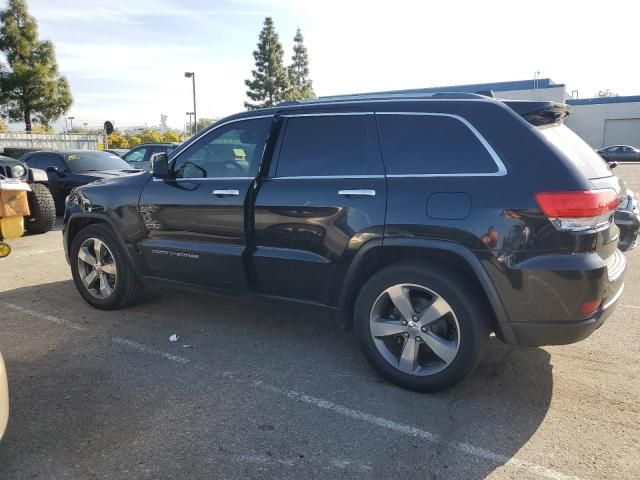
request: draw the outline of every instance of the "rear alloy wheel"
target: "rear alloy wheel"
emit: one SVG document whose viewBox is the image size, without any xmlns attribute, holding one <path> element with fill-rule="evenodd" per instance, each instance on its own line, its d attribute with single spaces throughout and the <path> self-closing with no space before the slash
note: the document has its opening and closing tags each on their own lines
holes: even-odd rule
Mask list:
<svg viewBox="0 0 640 480">
<path fill-rule="evenodd" d="M 370 313 L 370 332 L 377 350 L 388 362 L 406 374 L 421 376 L 432 375 L 445 369 L 455 358 L 458 352 L 460 343 L 460 328 L 453 309 L 441 296 L 423 286 L 412 284 L 398 284 L 385 289 L 375 301 Z"/>
<path fill-rule="evenodd" d="M 449 388 L 458 383 L 471 373 L 480 359 L 489 334 L 487 309 L 484 300 L 478 293 L 478 287 L 457 271 L 435 264 L 398 264 L 386 268 L 374 275 L 362 288 L 356 301 L 354 323 L 360 345 L 368 361 L 386 379 L 404 388 L 424 392 L 435 392 Z"/>
<path fill-rule="evenodd" d="M 143 286 L 135 272 L 125 251 L 109 227 L 102 224 L 94 224 L 80 230 L 73 239 L 69 253 L 73 278 L 77 289 L 82 296 L 88 303 L 97 308 L 110 310 L 123 307 L 135 301 L 142 292 Z"/>
</svg>

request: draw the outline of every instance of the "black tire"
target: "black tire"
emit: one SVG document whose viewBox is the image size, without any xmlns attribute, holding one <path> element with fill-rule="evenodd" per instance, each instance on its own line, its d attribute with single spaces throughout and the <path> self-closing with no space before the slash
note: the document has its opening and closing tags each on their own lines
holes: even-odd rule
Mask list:
<svg viewBox="0 0 640 480">
<path fill-rule="evenodd" d="M 354 309 L 354 329 L 361 348 L 367 360 L 380 375 L 392 383 L 407 389 L 420 392 L 436 392 L 450 388 L 465 379 L 479 363 L 489 336 L 488 308 L 477 287 L 458 271 L 436 263 L 407 264 L 402 263 L 387 267 L 375 274 L 360 290 Z M 404 353 L 403 335 L 409 336 L 409 333 L 398 334 L 392 337 L 378 337 L 376 342 L 371 331 L 370 318 L 374 305 L 378 305 L 387 289 L 402 284 L 409 285 L 409 289 L 417 285 L 437 294 L 434 298 L 442 297 L 451 309 L 452 313 L 442 318 L 439 322 L 449 322 L 445 328 L 448 335 L 452 335 L 448 325 L 453 324 L 459 332 L 452 337 L 455 345 L 457 341 L 457 352 L 449 364 L 445 360 L 438 366 L 438 358 L 422 339 L 427 335 L 419 332 L 418 327 L 413 327 L 412 334 L 416 336 L 416 358 L 423 359 L 425 355 L 430 356 L 436 366 L 434 373 L 425 375 L 411 374 L 402 371 L 398 365 L 392 365 L 379 350 L 382 340 L 393 339 L 400 351 Z M 391 301 L 392 312 L 403 322 L 404 317 Z M 430 365 L 425 370 L 419 362 L 417 370 L 429 372 Z M 384 351 L 392 351 L 394 343 L 391 343 L 391 348 Z"/>
<path fill-rule="evenodd" d="M 56 219 L 56 207 L 51 193 L 45 185 L 37 184 L 30 184 L 31 192 L 28 192 L 28 200 L 30 212 L 30 216 L 25 218 L 25 228 L 29 233 L 36 234 L 40 234 L 48 232 L 54 227 Z"/>
<path fill-rule="evenodd" d="M 122 308 L 133 303 L 140 298 L 143 291 L 143 284 L 135 272 L 125 251 L 110 228 L 102 224 L 94 224 L 84 228 L 77 233 L 72 242 L 70 250 L 70 260 L 73 279 L 77 289 L 86 302 L 99 309 L 110 310 Z M 92 294 L 82 281 L 78 259 L 80 248 L 89 239 L 99 239 L 108 249 L 116 266 L 117 276 L 111 294 L 106 298 L 98 298 Z"/>
</svg>

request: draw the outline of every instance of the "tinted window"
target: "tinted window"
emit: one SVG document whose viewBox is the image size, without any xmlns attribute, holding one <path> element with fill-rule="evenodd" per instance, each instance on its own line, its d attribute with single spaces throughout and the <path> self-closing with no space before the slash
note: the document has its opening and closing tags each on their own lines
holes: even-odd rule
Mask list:
<svg viewBox="0 0 640 480">
<path fill-rule="evenodd" d="M 549 142 L 568 158 L 581 171 L 589 178 L 594 178 L 607 177 L 613 174 L 607 165 L 597 153 L 581 138 L 564 124 L 544 127 L 539 127 L 539 130 L 548 142 Z"/>
<path fill-rule="evenodd" d="M 70 168 L 74 172 L 97 171 L 106 170 L 126 170 L 132 168 L 123 159 L 114 154 L 98 151 L 79 151 L 77 152 L 70 152 L 64 154 L 65 159 Z"/>
<path fill-rule="evenodd" d="M 382 145 L 383 157 L 388 174 L 432 174 L 495 173 L 499 169 L 487 150 L 471 130 L 459 120 L 451 117 L 430 115 L 394 115 L 377 115 Z"/>
<path fill-rule="evenodd" d="M 197 178 L 252 177 L 257 174 L 266 141 L 272 121 L 271 117 L 267 118 L 239 121 L 215 129 L 182 152 L 177 158 L 174 170 L 177 178 Z"/>
<path fill-rule="evenodd" d="M 368 125 L 370 120 L 366 115 L 341 116 L 293 117 L 288 119 L 277 166 L 277 176 L 311 176 L 383 174 L 374 150 L 372 150 Z"/>
<path fill-rule="evenodd" d="M 137 149 L 131 151 L 123 157 L 126 161 L 131 163 L 140 162 L 144 160 L 146 150 L 146 146 L 141 148 Z"/>
<path fill-rule="evenodd" d="M 67 170 L 67 167 L 59 156 L 54 154 L 37 154 L 27 160 L 27 163 L 30 167 L 45 170 L 50 166 L 56 167 L 62 170 Z"/>
</svg>

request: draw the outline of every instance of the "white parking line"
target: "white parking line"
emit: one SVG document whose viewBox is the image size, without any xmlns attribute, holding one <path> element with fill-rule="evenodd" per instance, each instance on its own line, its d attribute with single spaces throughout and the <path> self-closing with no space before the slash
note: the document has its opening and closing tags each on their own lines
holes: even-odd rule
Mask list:
<svg viewBox="0 0 640 480">
<path fill-rule="evenodd" d="M 126 339 L 118 337 L 113 337 L 111 340 L 115 343 L 127 346 L 134 349 L 144 353 L 148 353 L 154 355 L 173 361 L 177 363 L 184 364 L 190 363 L 190 359 L 158 350 L 140 343 L 136 342 Z"/>
<path fill-rule="evenodd" d="M 31 249 L 14 251 L 7 259 L 10 259 L 26 257 L 57 252 L 63 252 L 64 248 L 55 248 L 53 249 Z"/>
<path fill-rule="evenodd" d="M 368 423 L 401 434 L 419 438 L 438 445 L 497 464 L 515 467 L 552 480 L 579 480 L 579 477 L 569 475 L 541 465 L 496 453 L 486 449 L 462 442 L 449 441 L 434 433 L 346 407 L 333 402 L 291 390 L 281 388 L 259 381 L 248 382 L 230 372 L 218 372 L 217 375 L 230 379 L 238 383 L 256 388 L 319 408 L 362 422 Z M 115 343 L 129 347 L 137 351 L 156 356 L 184 365 L 188 364 L 200 370 L 201 366 L 193 364 L 190 359 L 158 350 L 152 347 L 127 339 L 114 336 L 111 340 Z M 79 331 L 88 331 L 87 327 L 54 316 L 39 312 L 14 304 L 4 304 L 7 308 L 28 314 L 28 315 Z"/>
</svg>

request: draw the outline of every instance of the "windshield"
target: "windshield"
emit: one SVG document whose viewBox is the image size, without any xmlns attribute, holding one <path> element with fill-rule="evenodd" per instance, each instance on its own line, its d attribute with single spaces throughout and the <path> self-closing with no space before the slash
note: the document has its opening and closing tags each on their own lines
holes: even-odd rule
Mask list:
<svg viewBox="0 0 640 480">
<path fill-rule="evenodd" d="M 121 158 L 114 154 L 105 152 L 95 151 L 88 151 L 84 152 L 77 152 L 64 154 L 66 162 L 73 172 L 80 172 L 102 170 L 120 170 L 131 169 L 131 166 Z"/>
<path fill-rule="evenodd" d="M 612 172 L 606 163 L 586 142 L 564 124 L 556 125 L 537 127 L 544 138 L 559 150 L 579 169 L 590 179 L 613 176 Z"/>
</svg>

